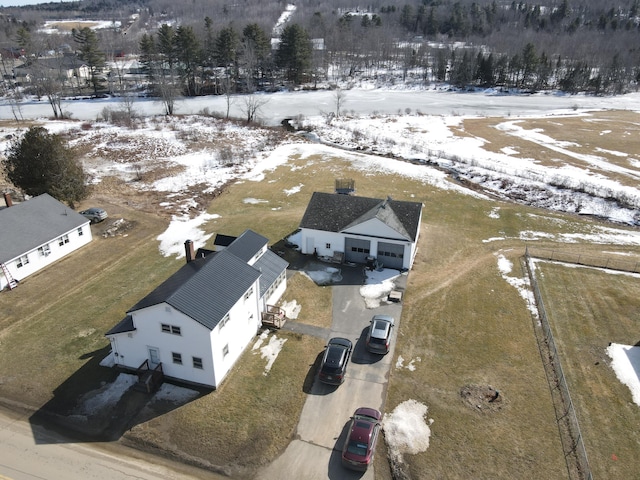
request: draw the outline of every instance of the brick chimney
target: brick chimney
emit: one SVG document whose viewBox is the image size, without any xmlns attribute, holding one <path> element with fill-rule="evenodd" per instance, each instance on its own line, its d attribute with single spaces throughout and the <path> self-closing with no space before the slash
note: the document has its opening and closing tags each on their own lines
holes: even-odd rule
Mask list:
<svg viewBox="0 0 640 480">
<path fill-rule="evenodd" d="M 6 192 L 8 193 L 4 193 L 4 200 L 7 208 L 13 206 L 12 198 L 11 197 L 10 193 Z"/>
<path fill-rule="evenodd" d="M 191 240 L 187 240 L 186 242 L 185 240 L 185 246 L 186 262 L 188 263 L 194 260 L 195 258 L 195 248 L 193 243 Z"/>
</svg>

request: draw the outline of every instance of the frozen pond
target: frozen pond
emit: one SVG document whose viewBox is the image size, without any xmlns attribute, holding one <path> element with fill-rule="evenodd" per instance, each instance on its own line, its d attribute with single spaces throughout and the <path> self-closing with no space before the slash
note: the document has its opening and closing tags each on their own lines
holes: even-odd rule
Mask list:
<svg viewBox="0 0 640 480">
<path fill-rule="evenodd" d="M 602 109 L 628 109 L 640 111 L 640 93 L 611 97 L 600 97 L 580 95 L 567 95 L 555 92 L 526 95 L 501 94 L 493 90 L 483 92 L 463 93 L 432 89 L 427 90 L 352 89 L 344 91 L 344 103 L 340 111 L 359 114 L 378 114 L 419 113 L 431 115 L 496 116 L 537 116 L 583 109 L 591 110 Z M 284 118 L 302 115 L 307 117 L 335 111 L 335 93 L 331 91 L 310 91 L 306 92 L 287 92 L 255 95 L 260 102 L 265 101 L 257 116 L 268 125 L 279 125 Z M 68 112 L 74 120 L 96 120 L 105 107 L 120 109 L 120 102 L 114 98 L 92 100 L 69 100 L 63 102 L 63 111 Z M 181 98 L 176 103 L 175 114 L 195 114 L 207 109 L 211 112 L 226 112 L 226 98 L 222 95 L 190 98 Z M 52 116 L 52 110 L 47 101 L 28 100 L 21 104 L 20 112 L 23 118 L 32 119 Z M 134 111 L 143 116 L 163 114 L 162 103 L 155 99 L 141 98 L 135 101 Z M 230 112 L 232 116 L 244 118 L 243 108 L 247 97 L 233 96 Z M 0 103 L 0 119 L 13 119 L 15 113 L 9 101 L 3 99 Z"/>
</svg>

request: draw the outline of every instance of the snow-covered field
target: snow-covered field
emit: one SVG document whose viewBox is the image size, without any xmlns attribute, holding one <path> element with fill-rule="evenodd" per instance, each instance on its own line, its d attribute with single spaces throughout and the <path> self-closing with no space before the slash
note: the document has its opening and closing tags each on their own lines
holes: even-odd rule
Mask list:
<svg viewBox="0 0 640 480">
<path fill-rule="evenodd" d="M 284 117 L 298 117 L 299 123 L 314 130 L 318 143 L 301 136 L 282 142 L 269 129 L 245 127 L 202 116 L 179 118 L 142 118 L 133 130 L 95 122 L 89 129 L 77 122 L 40 120 L 53 132 L 69 132 L 72 144 L 88 151 L 83 161 L 95 184 L 107 176 L 118 176 L 140 188 L 156 192 L 165 199 L 160 205 L 174 216 L 167 230 L 158 237 L 158 249 L 165 255 L 182 256 L 186 230 L 199 248 L 211 237 L 200 226 L 217 215 L 198 210 L 197 194 L 216 189 L 231 179 L 260 182 L 266 174 L 295 154 L 303 158 L 313 155 L 339 156 L 351 162 L 352 167 L 368 171 L 389 172 L 417 179 L 433 187 L 488 198 L 485 192 L 468 189 L 450 179 L 451 170 L 468 179 L 485 175 L 484 187 L 500 197 L 500 182 L 521 190 L 528 203 L 556 210 L 572 211 L 578 202 L 582 213 L 598 215 L 628 225 L 635 224 L 640 203 L 639 188 L 614 181 L 614 174 L 637 180 L 640 176 L 640 152 L 626 151 L 623 143 L 614 151 L 595 148 L 578 156 L 583 168 L 543 165 L 531 158 L 519 158 L 514 148 L 504 147 L 499 154 L 486 149 L 487 140 L 458 134 L 466 116 L 503 115 L 500 131 L 564 155 L 577 156 L 575 149 L 540 131 L 523 128 L 519 118 L 586 115 L 579 109 L 621 108 L 640 111 L 640 94 L 605 99 L 580 96 L 502 96 L 490 92 L 466 95 L 439 91 L 373 91 L 364 89 L 347 92 L 349 117 L 328 121 L 324 113 L 333 111 L 331 92 L 273 94 L 261 113 L 268 124 L 276 125 Z M 414 453 L 428 448 L 430 432 L 426 406 L 409 399 L 384 417 L 386 438 L 395 454 Z M 608 351 L 618 378 L 632 389 L 634 402 L 640 406 L 640 362 L 639 347 L 612 345 Z M 613 227 L 596 227 L 580 239 L 603 244 L 640 244 L 639 231 Z M 393 272 L 374 272 L 360 292 L 372 309 L 393 287 Z M 79 407 L 78 415 L 85 415 L 116 401 L 131 382 L 124 377 Z M 266 376 L 286 341 L 266 332 L 252 348 L 264 358 Z M 104 107 L 118 108 L 117 101 L 67 102 L 64 107 L 78 119 L 95 119 Z M 511 276 L 511 264 L 499 254 L 496 267 L 507 282 L 519 290 L 532 306 L 525 281 Z M 214 111 L 223 109 L 221 98 L 181 101 L 179 113 L 196 113 L 206 107 Z M 41 102 L 30 101 L 21 106 L 22 115 L 40 119 L 50 114 Z M 558 178 L 592 186 L 579 193 L 555 190 L 549 184 L 558 182 Z M 160 113 L 158 104 L 145 100 L 135 107 L 142 116 Z M 165 166 L 165 174 L 152 180 L 131 182 L 135 177 L 153 170 Z M 323 272 L 306 272 L 319 284 L 340 273 L 328 268 Z M 622 207 L 600 192 L 622 194 L 628 203 Z M 545 232 L 520 232 L 520 236 L 530 241 L 548 236 Z M 0 105 L 0 118 L 11 119 L 15 115 L 10 105 Z M 0 139 L 16 134 L 16 127 L 4 125 L 0 129 Z M 399 359 L 395 367 L 411 369 L 418 359 Z M 577 237 L 567 234 L 555 237 L 557 242 L 576 242 Z M 625 166 L 607 161 L 604 153 L 626 161 Z M 295 196 L 304 185 L 292 185 L 284 193 Z M 497 219 L 501 213 L 497 207 L 487 214 Z M 246 198 L 245 202 L 261 202 L 260 198 Z M 185 391 L 175 392 L 177 398 L 185 398 Z M 395 161 L 378 154 L 393 154 Z M 535 192 L 548 192 L 537 200 Z M 210 139 L 224 139 L 224 146 Z M 171 397 L 171 392 L 165 390 L 162 395 Z M 241 108 L 239 98 L 234 108 Z"/>
</svg>

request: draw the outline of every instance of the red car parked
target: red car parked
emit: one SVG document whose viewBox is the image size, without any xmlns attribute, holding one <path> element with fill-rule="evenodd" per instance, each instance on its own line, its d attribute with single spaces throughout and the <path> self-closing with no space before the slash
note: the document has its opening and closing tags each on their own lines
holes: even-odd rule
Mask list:
<svg viewBox="0 0 640 480">
<path fill-rule="evenodd" d="M 354 470 L 365 471 L 372 462 L 374 457 L 375 449 L 381 427 L 381 413 L 377 410 L 372 408 L 362 407 L 357 409 L 351 419 L 348 435 L 343 446 L 342 459 L 343 466 Z"/>
</svg>

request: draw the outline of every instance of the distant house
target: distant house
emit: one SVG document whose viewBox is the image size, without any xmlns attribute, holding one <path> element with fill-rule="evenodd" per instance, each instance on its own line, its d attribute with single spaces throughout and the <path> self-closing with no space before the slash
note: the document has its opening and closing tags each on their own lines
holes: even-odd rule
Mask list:
<svg viewBox="0 0 640 480">
<path fill-rule="evenodd" d="M 0 211 L 0 290 L 10 286 L 12 280 L 19 281 L 36 272 L 78 249 L 92 240 L 90 221 L 86 218 L 47 194 L 43 194 L 21 203 L 13 204 L 10 196 L 5 193 L 5 202 L 7 206 Z"/>
<path fill-rule="evenodd" d="M 40 78 L 44 76 L 54 78 L 65 80 L 77 79 L 86 81 L 90 79 L 91 73 L 89 66 L 78 57 L 74 55 L 59 56 L 39 58 L 15 68 L 15 72 L 16 78 Z"/>
<path fill-rule="evenodd" d="M 338 258 L 350 262 L 365 264 L 375 259 L 385 267 L 402 270 L 411 268 L 416 252 L 422 214 L 422 204 L 418 202 L 397 201 L 390 198 L 378 199 L 331 193 L 314 192 L 300 224 L 301 243 L 300 247 L 302 253 Z"/>
<path fill-rule="evenodd" d="M 112 362 L 121 368 L 136 370 L 144 365 L 153 370 L 160 365 L 164 376 L 216 389 L 261 327 L 262 312 L 266 311 L 268 305 L 275 304 L 285 291 L 287 262 L 268 249 L 266 238 L 250 230 L 246 231 L 221 251 L 199 250 L 195 253 L 191 241 L 186 241 L 187 263 L 173 275 L 130 309 L 123 320 L 105 334 L 111 343 Z"/>
</svg>

